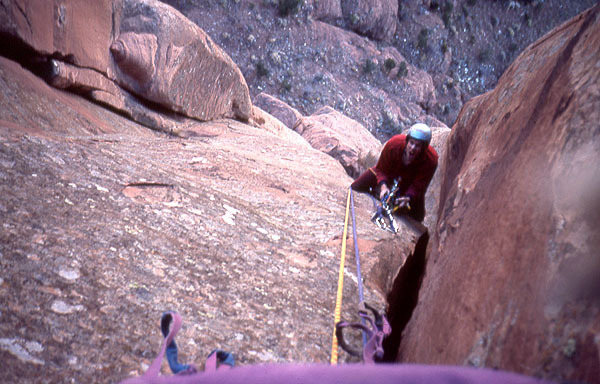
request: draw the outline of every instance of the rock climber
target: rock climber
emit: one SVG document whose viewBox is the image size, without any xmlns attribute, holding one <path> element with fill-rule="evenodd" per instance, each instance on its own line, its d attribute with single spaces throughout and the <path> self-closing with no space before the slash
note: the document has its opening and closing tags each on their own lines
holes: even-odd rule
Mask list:
<svg viewBox="0 0 600 384">
<path fill-rule="evenodd" d="M 431 129 L 426 124 L 418 123 L 411 126 L 407 134 L 398 134 L 389 139 L 384 146 L 376 165 L 362 173 L 351 185 L 352 189 L 358 192 L 368 193 L 381 200 L 389 191 L 394 180 L 400 178 L 399 187 L 396 200 L 394 204 L 399 207 L 400 213 L 405 214 L 420 222 L 424 221 L 425 213 L 425 194 L 437 167 L 438 155 L 434 148 L 429 145 L 431 140 Z"/>
</svg>

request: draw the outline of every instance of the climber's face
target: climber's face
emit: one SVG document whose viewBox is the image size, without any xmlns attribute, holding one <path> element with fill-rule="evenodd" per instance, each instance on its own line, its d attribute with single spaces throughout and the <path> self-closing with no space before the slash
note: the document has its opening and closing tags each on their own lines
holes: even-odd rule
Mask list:
<svg viewBox="0 0 600 384">
<path fill-rule="evenodd" d="M 408 138 L 404 150 L 402 158 L 404 165 L 409 165 L 413 163 L 420 155 L 424 151 L 425 143 L 421 141 L 412 138 Z"/>
</svg>

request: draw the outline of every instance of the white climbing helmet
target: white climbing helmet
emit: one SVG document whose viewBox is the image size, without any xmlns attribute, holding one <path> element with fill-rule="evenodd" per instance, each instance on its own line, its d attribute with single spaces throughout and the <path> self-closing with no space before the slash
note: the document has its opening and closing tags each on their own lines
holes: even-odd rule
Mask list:
<svg viewBox="0 0 600 384">
<path fill-rule="evenodd" d="M 422 141 L 429 145 L 432 136 L 430 127 L 423 123 L 416 123 L 410 127 L 407 137 L 417 140 Z"/>
</svg>

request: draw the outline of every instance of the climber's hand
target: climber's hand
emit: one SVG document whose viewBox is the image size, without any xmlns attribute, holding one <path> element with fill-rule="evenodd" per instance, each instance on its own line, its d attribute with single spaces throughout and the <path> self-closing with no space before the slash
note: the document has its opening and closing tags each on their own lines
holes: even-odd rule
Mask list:
<svg viewBox="0 0 600 384">
<path fill-rule="evenodd" d="M 389 189 L 385 183 L 381 185 L 380 190 L 379 199 L 382 200 L 383 200 L 385 196 L 389 193 Z"/>
</svg>

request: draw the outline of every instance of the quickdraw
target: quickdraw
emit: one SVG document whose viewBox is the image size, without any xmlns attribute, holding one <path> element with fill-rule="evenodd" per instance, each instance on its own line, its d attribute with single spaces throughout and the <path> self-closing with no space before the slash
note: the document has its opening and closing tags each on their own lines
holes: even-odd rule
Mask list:
<svg viewBox="0 0 600 384">
<path fill-rule="evenodd" d="M 373 197 L 373 201 L 376 211 L 370 220 L 380 227 L 380 228 L 393 233 L 397 233 L 399 228 L 393 214 L 399 208 L 394 204 L 397 197 L 396 195 L 399 189 L 400 180 L 399 178 L 394 180 L 392 187 L 389 192 L 385 194 L 378 204 Z"/>
<path fill-rule="evenodd" d="M 362 355 L 364 363 L 375 363 L 382 362 L 384 356 L 383 339 L 391 333 L 391 327 L 385 316 L 366 303 L 361 303 L 363 308 L 359 309 L 359 315 L 363 323 L 350 323 L 342 321 L 336 324 L 336 334 L 340 347 L 352 356 L 360 356 L 361 353 L 352 349 L 345 341 L 343 335 L 343 329 L 348 327 L 362 330 L 367 337 L 367 341 L 363 348 Z M 367 309 L 372 312 L 373 317 L 368 316 Z M 369 323 L 370 327 L 365 325 L 365 321 Z"/>
</svg>

